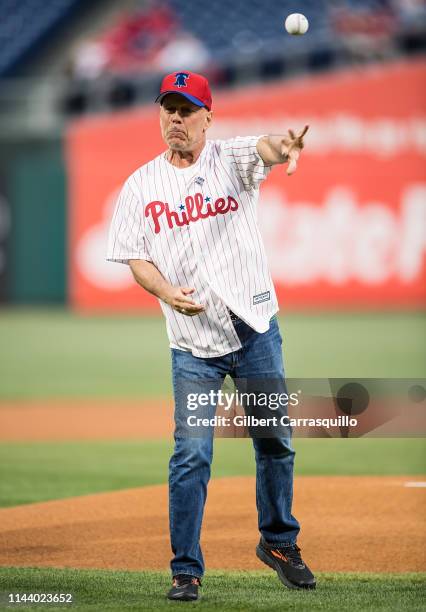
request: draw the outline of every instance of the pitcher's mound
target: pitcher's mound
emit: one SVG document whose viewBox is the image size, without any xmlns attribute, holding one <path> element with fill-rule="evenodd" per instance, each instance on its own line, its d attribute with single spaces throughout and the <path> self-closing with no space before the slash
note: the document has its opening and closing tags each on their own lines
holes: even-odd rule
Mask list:
<svg viewBox="0 0 426 612">
<path fill-rule="evenodd" d="M 170 556 L 167 510 L 167 487 L 162 485 L 29 505 L 0 510 L 0 564 L 6 566 L 37 566 L 124 569 L 167 569 Z M 426 489 L 404 484 L 417 479 L 400 477 L 300 477 L 296 479 L 294 513 L 302 523 L 300 542 L 304 557 L 314 571 L 404 572 L 425 570 L 426 530 L 423 518 Z M 229 478 L 212 481 L 210 485 L 202 541 L 207 568 L 236 569 L 259 569 L 264 567 L 255 557 L 254 549 L 258 539 L 255 503 L 255 482 L 253 478 Z"/>
</svg>

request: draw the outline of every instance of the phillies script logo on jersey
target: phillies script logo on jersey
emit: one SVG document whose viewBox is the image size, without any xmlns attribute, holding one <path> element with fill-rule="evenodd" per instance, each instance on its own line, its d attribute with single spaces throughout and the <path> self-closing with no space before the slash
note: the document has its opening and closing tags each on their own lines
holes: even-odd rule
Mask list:
<svg viewBox="0 0 426 612">
<path fill-rule="evenodd" d="M 187 196 L 184 203 L 179 206 L 181 213 L 171 210 L 168 203 L 159 200 L 148 203 L 145 208 L 145 217 L 152 217 L 155 233 L 159 233 L 161 229 L 159 218 L 164 214 L 168 225 L 171 230 L 173 226 L 180 227 L 196 221 L 210 217 L 214 217 L 219 214 L 223 215 L 237 210 L 239 206 L 238 202 L 231 196 L 221 197 L 212 202 L 210 197 L 204 197 L 201 193 L 197 193 L 193 196 Z"/>
</svg>

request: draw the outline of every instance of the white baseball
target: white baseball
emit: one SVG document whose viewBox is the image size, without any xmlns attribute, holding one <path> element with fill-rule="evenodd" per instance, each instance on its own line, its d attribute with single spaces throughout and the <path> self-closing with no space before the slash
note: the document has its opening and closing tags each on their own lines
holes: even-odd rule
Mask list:
<svg viewBox="0 0 426 612">
<path fill-rule="evenodd" d="M 302 35 L 306 33 L 309 27 L 309 23 L 307 18 L 303 14 L 297 13 L 293 13 L 288 16 L 285 21 L 285 28 L 288 33 L 292 35 Z"/>
</svg>

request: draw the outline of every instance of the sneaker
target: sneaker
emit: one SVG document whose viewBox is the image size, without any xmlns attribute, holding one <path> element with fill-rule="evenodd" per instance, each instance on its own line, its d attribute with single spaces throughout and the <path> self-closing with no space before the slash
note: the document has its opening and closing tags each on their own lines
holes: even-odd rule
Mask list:
<svg viewBox="0 0 426 612">
<path fill-rule="evenodd" d="M 294 589 L 297 588 L 310 589 L 314 589 L 316 585 L 315 577 L 302 559 L 300 552 L 300 548 L 296 545 L 275 548 L 271 545 L 268 545 L 262 538 L 256 548 L 256 554 L 259 559 L 277 572 L 279 578 L 286 587 Z"/>
<path fill-rule="evenodd" d="M 171 600 L 186 601 L 195 601 L 199 598 L 198 589 L 201 585 L 201 580 L 197 577 L 185 574 L 180 574 L 173 577 L 173 582 L 172 587 L 166 597 Z"/>
</svg>

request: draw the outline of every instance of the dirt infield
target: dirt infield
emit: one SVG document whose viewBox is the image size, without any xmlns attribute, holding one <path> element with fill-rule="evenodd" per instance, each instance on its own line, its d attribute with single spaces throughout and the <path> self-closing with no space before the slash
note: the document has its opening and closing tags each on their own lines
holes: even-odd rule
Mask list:
<svg viewBox="0 0 426 612">
<path fill-rule="evenodd" d="M 1 402 L 0 407 L 0 441 L 51 441 L 74 440 L 92 440 L 158 438 L 171 437 L 173 430 L 173 400 L 126 400 L 122 402 L 115 400 L 67 400 Z"/>
<path fill-rule="evenodd" d="M 35 504 L 0 510 L 0 564 L 4 566 L 37 566 L 122 569 L 167 569 L 170 555 L 167 518 L 167 488 L 162 485 Z M 426 531 L 424 516 L 426 488 L 404 486 L 411 477 L 299 477 L 295 484 L 295 513 L 304 525 L 300 541 L 305 556 L 315 571 L 347 571 L 392 572 L 425 571 Z M 250 477 L 222 479 L 211 481 L 202 538 L 207 567 L 227 569 L 261 569 L 262 565 L 253 554 L 257 538 L 257 521 L 255 507 L 255 481 Z"/>
<path fill-rule="evenodd" d="M 106 399 L 51 399 L 42 401 L 30 400 L 16 400 L 12 402 L 0 402 L 0 441 L 39 441 L 148 439 L 171 438 L 173 433 L 173 399 L 144 399 L 133 399 L 116 400 Z M 424 405 L 418 404 L 416 408 L 395 402 L 397 409 L 376 401 L 373 413 L 375 417 L 358 415 L 358 423 L 355 429 L 347 427 L 336 428 L 335 432 L 316 427 L 299 427 L 294 430 L 294 437 L 358 437 L 374 430 L 376 436 L 401 436 L 405 432 L 416 432 L 424 429 Z M 332 398 L 314 398 L 311 404 L 305 399 L 304 406 L 306 413 L 289 414 L 294 417 L 307 417 L 315 414 L 330 418 L 337 417 Z M 238 426 L 232 425 L 216 427 L 216 436 L 221 437 L 249 437 L 248 426 Z M 240 406 L 232 406 L 231 410 L 227 410 L 224 405 L 217 405 L 216 416 L 224 416 L 231 420 L 234 415 L 244 415 L 244 409 Z M 393 418 L 389 420 L 389 414 L 396 410 Z"/>
</svg>

